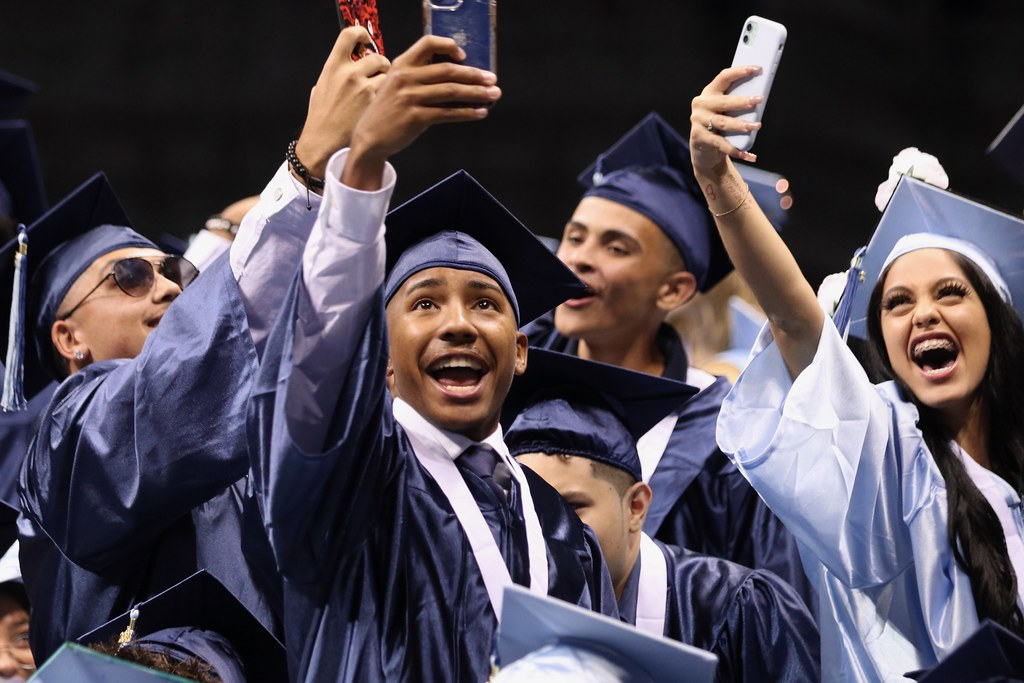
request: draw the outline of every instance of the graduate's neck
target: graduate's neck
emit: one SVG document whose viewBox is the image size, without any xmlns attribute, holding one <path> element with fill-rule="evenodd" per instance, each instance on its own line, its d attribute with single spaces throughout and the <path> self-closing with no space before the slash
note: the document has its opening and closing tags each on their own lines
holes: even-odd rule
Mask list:
<svg viewBox="0 0 1024 683">
<path fill-rule="evenodd" d="M 607 340 L 579 339 L 577 355 L 581 358 L 605 363 L 652 375 L 659 376 L 664 372 L 666 360 L 657 343 L 657 327 L 645 334 L 629 335 Z"/>
<path fill-rule="evenodd" d="M 624 589 L 639 559 L 641 533 L 631 533 L 628 539 L 627 548 L 627 564 L 622 576 L 614 581 L 614 590 L 617 601 L 621 601 Z"/>
<path fill-rule="evenodd" d="M 957 444 L 976 462 L 987 469 L 991 469 L 989 455 L 989 413 L 982 399 L 978 397 L 959 410 L 947 410 L 942 413 L 952 433 Z"/>
</svg>

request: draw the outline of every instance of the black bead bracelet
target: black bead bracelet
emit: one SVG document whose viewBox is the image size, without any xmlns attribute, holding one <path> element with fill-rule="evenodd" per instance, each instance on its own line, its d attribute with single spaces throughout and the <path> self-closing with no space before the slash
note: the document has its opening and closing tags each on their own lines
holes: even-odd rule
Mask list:
<svg viewBox="0 0 1024 683">
<path fill-rule="evenodd" d="M 297 140 L 292 140 L 287 147 L 286 159 L 290 167 L 298 176 L 302 178 L 307 188 L 323 190 L 325 186 L 324 180 L 313 176 L 308 169 L 304 166 L 296 155 L 296 150 Z"/>
</svg>

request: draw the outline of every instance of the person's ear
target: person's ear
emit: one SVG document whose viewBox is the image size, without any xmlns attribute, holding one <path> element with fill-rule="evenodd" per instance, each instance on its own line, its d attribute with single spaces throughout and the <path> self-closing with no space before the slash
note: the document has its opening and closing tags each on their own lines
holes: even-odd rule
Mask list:
<svg viewBox="0 0 1024 683">
<path fill-rule="evenodd" d="M 386 383 L 389 391 L 393 398 L 395 398 L 395 381 L 393 364 L 389 356 L 387 363 L 386 370 Z"/>
<path fill-rule="evenodd" d="M 517 332 L 516 341 L 517 350 L 516 354 L 515 375 L 522 375 L 526 370 L 527 365 L 528 347 L 529 345 L 528 338 L 523 332 Z"/>
<path fill-rule="evenodd" d="M 656 303 L 657 307 L 666 314 L 689 301 L 697 291 L 696 277 L 689 271 L 681 270 L 667 274 L 659 286 Z"/>
<path fill-rule="evenodd" d="M 56 351 L 59 355 L 68 361 L 69 368 L 74 372 L 86 365 L 89 354 L 89 350 L 83 339 L 80 331 L 72 320 L 56 320 L 51 328 L 51 340 Z"/>
<path fill-rule="evenodd" d="M 649 486 L 642 481 L 638 481 L 629 488 L 626 494 L 626 499 L 628 504 L 629 528 L 630 532 L 638 532 L 642 531 L 648 512 L 652 496 L 652 492 Z"/>
</svg>

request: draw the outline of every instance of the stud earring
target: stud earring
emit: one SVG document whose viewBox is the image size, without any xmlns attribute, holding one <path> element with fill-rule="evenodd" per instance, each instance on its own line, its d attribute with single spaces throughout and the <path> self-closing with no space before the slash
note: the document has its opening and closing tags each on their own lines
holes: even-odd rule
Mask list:
<svg viewBox="0 0 1024 683">
<path fill-rule="evenodd" d="M 84 359 L 84 353 L 80 350 L 75 350 L 74 355 L 75 359 L 80 361 Z"/>
</svg>

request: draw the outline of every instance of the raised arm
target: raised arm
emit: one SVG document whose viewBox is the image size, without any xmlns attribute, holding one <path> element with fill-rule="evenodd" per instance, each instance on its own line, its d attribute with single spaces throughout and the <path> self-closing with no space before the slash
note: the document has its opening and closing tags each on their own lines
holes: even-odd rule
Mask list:
<svg viewBox="0 0 1024 683">
<path fill-rule="evenodd" d="M 759 99 L 724 94 L 734 81 L 756 72 L 759 67 L 736 67 L 721 71 L 692 103 L 690 142 L 691 157 L 696 177 L 701 186 L 726 248 L 737 270 L 749 284 L 759 304 L 766 313 L 776 343 L 793 379 L 814 359 L 824 319 L 813 289 L 804 277 L 790 251 L 751 196 L 746 185 L 731 162 L 731 158 L 754 162 L 757 156 L 736 149 L 720 133 L 756 130 L 761 126 L 732 117 L 728 113 L 750 109 Z"/>
<path fill-rule="evenodd" d="M 258 204 L 246 214 L 231 248 L 231 267 L 240 288 L 254 342 L 259 350 L 283 302 L 319 209 L 322 189 L 304 186 L 304 180 L 283 163 L 261 196 Z M 350 57 L 357 44 L 371 42 L 368 33 L 362 27 L 350 27 L 340 33 L 311 93 L 306 119 L 295 148 L 296 156 L 315 178 L 324 179 L 328 159 L 337 151 L 349 145 L 354 126 L 370 103 L 390 64 L 382 55 L 370 54 L 354 62 Z"/>
</svg>

